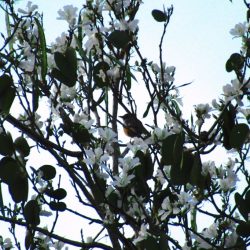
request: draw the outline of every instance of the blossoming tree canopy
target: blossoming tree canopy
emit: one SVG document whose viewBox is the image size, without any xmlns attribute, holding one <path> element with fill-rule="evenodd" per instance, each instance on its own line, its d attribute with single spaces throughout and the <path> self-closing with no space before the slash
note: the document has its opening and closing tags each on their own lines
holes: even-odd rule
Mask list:
<svg viewBox="0 0 250 250">
<path fill-rule="evenodd" d="M 160 55 L 157 61 L 152 61 L 142 53 L 139 41 L 140 34 L 138 12 L 143 4 L 141 0 L 86 0 L 80 9 L 69 4 L 58 10 L 58 19 L 67 22 L 68 28 L 53 43 L 49 43 L 41 14 L 37 5 L 29 1 L 25 9 L 17 8 L 13 0 L 1 2 L 1 11 L 5 14 L 6 32 L 1 31 L 0 64 L 0 219 L 8 230 L 7 234 L 0 232 L 0 244 L 3 249 L 65 249 L 69 248 L 94 249 L 159 249 L 163 250 L 174 249 L 196 250 L 201 249 L 247 249 L 250 244 L 249 204 L 250 194 L 248 163 L 250 114 L 249 107 L 249 28 L 250 4 L 243 0 L 247 14 L 246 21 L 235 25 L 230 31 L 231 37 L 242 40 L 242 48 L 229 55 L 225 63 L 224 74 L 233 73 L 234 78 L 223 86 L 221 96 L 208 103 L 197 103 L 190 118 L 184 116 L 180 91 L 181 87 L 192 88 L 191 83 L 177 84 L 175 78 L 176 68 L 166 61 L 164 55 L 164 39 L 174 12 L 174 5 L 151 10 L 151 21 L 162 27 L 159 46 L 152 49 Z M 134 132 L 131 138 L 123 136 L 122 127 Z M 135 119 L 124 122 L 124 114 Z M 149 121 L 145 124 L 140 121 L 141 115 Z M 144 133 L 137 131 L 139 123 Z M 144 104 L 139 103 L 143 96 Z M 222 153 L 218 156 L 217 150 Z M 71 232 L 65 233 L 68 228 Z"/>
</svg>

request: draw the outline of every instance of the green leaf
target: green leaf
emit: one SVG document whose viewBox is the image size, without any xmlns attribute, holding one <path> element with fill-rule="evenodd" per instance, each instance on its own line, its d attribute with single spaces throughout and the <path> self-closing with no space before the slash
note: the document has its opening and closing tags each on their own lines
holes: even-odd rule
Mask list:
<svg viewBox="0 0 250 250">
<path fill-rule="evenodd" d="M 47 181 L 52 180 L 56 175 L 56 171 L 55 167 L 54 167 L 50 165 L 44 165 L 42 166 L 37 170 L 40 171 L 44 174 L 42 174 L 42 179 L 46 180 Z"/>
<path fill-rule="evenodd" d="M 194 161 L 194 157 L 191 152 L 185 152 L 185 150 L 182 154 L 182 159 L 180 163 L 181 164 L 175 164 L 171 166 L 170 174 L 172 183 L 176 185 L 184 185 L 188 183 L 190 179 L 190 176 L 192 168 Z"/>
<path fill-rule="evenodd" d="M 143 114 L 143 118 L 147 117 L 149 111 L 151 106 L 152 106 L 152 102 L 150 101 L 147 106 L 145 112 Z"/>
<path fill-rule="evenodd" d="M 7 134 L 5 133 L 1 133 L 0 136 L 0 154 L 5 156 L 9 155 L 10 156 L 13 154 L 14 150 L 13 141 L 11 136 L 8 132 Z"/>
<path fill-rule="evenodd" d="M 70 47 L 69 46 L 66 50 L 65 55 L 65 57 L 68 63 L 69 63 L 68 67 L 69 67 L 73 74 L 76 74 L 77 68 L 77 61 L 76 52 L 74 48 Z"/>
<path fill-rule="evenodd" d="M 129 91 L 131 88 L 132 81 L 131 80 L 131 74 L 130 69 L 128 66 L 126 69 L 126 84 Z"/>
<path fill-rule="evenodd" d="M 161 153 L 162 157 L 161 162 L 163 165 L 172 165 L 176 163 L 176 166 L 181 161 L 183 149 L 183 140 L 181 135 L 179 134 L 173 134 L 164 139 L 162 144 Z"/>
<path fill-rule="evenodd" d="M 232 129 L 230 133 L 230 144 L 233 148 L 240 149 L 243 145 L 246 140 L 246 139 L 249 134 L 249 128 L 247 124 L 246 124 L 240 123 L 242 124 L 236 124 Z"/>
<path fill-rule="evenodd" d="M 15 149 L 23 156 L 25 157 L 29 155 L 30 153 L 30 149 L 29 145 L 27 141 L 24 137 L 19 137 L 15 139 L 14 145 Z"/>
<path fill-rule="evenodd" d="M 8 114 L 15 97 L 15 90 L 13 87 L 13 81 L 11 77 L 5 74 L 0 77 L 0 112 L 2 112 L 6 114 Z"/>
<path fill-rule="evenodd" d="M 49 204 L 50 208 L 52 209 L 50 210 L 62 212 L 66 210 L 67 207 L 65 203 L 63 202 L 57 202 L 51 201 Z"/>
<path fill-rule="evenodd" d="M 39 106 L 40 91 L 38 86 L 38 82 L 36 81 L 32 86 L 32 104 L 33 112 L 35 113 L 37 110 Z"/>
<path fill-rule="evenodd" d="M 250 222 L 247 222 L 241 221 L 237 227 L 236 229 L 236 233 L 240 236 L 245 237 L 249 237 L 250 235 Z"/>
<path fill-rule="evenodd" d="M 40 217 L 39 219 L 40 208 L 37 201 L 35 200 L 29 200 L 31 201 L 27 202 L 24 208 L 24 217 L 28 225 L 34 226 L 34 227 L 40 224 Z"/>
<path fill-rule="evenodd" d="M 108 37 L 108 42 L 109 42 L 115 46 L 116 48 L 121 49 L 126 47 L 127 45 L 131 40 L 131 38 L 128 31 L 114 30 Z"/>
<path fill-rule="evenodd" d="M 237 72 L 243 68 L 244 64 L 244 57 L 242 56 L 238 53 L 233 53 L 227 61 L 226 64 L 226 71 L 229 72 L 233 71 L 233 70 Z"/>
<path fill-rule="evenodd" d="M 41 73 L 43 82 L 47 81 L 46 80 L 45 77 L 46 79 L 48 65 L 47 64 L 47 58 L 46 45 L 46 41 L 45 37 L 44 30 L 38 19 L 35 16 L 34 19 L 36 23 L 38 30 L 39 39 L 39 43 L 41 58 L 42 63 L 41 64 Z"/>
<path fill-rule="evenodd" d="M 155 9 L 151 11 L 153 12 L 151 13 L 154 19 L 158 22 L 166 22 L 168 17 L 167 17 L 166 13 L 160 10 Z"/>
</svg>

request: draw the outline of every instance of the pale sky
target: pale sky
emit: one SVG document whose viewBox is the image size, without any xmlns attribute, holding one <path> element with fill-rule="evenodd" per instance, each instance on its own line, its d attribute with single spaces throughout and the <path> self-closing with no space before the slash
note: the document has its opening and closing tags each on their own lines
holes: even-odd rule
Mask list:
<svg viewBox="0 0 250 250">
<path fill-rule="evenodd" d="M 185 88 L 182 94 L 185 107 L 189 112 L 193 105 L 203 102 L 208 102 L 221 94 L 222 86 L 229 82 L 234 78 L 234 74 L 230 74 L 225 71 L 225 63 L 231 54 L 240 50 L 240 39 L 233 39 L 229 32 L 236 23 L 245 21 L 246 13 L 246 9 L 243 0 L 234 0 L 232 4 L 229 0 L 191 0 L 187 1 L 181 0 L 171 0 L 167 1 L 161 0 L 156 1 L 144 0 L 144 4 L 141 9 L 138 16 L 140 29 L 139 34 L 140 39 L 139 44 L 144 55 L 149 61 L 154 60 L 156 63 L 158 59 L 158 47 L 163 25 L 154 21 L 150 13 L 154 8 L 162 10 L 165 3 L 165 9 L 173 3 L 174 11 L 167 32 L 164 45 L 164 60 L 168 66 L 176 66 L 176 85 L 194 81 L 192 85 Z M 58 17 L 57 11 L 65 5 L 72 4 L 80 9 L 82 5 L 83 1 L 77 0 L 55 0 L 51 1 L 47 0 L 34 0 L 33 3 L 38 5 L 44 16 L 44 25 L 48 44 L 52 41 L 64 31 L 67 31 L 67 25 L 65 21 L 55 19 Z M 17 7 L 24 8 L 28 1 L 21 0 L 17 2 Z M 3 20 L 3 12 L 0 12 L 0 20 Z M 4 29 L 2 21 L 0 24 L 0 30 Z"/>
</svg>

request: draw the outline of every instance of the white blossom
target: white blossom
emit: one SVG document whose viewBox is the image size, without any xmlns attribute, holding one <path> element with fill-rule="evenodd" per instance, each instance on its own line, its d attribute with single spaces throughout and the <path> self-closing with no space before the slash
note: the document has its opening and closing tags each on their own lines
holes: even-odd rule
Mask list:
<svg viewBox="0 0 250 250">
<path fill-rule="evenodd" d="M 85 242 L 88 243 L 92 243 L 93 241 L 93 237 L 90 236 L 86 238 Z"/>
<path fill-rule="evenodd" d="M 68 102 L 72 101 L 76 96 L 76 91 L 75 86 L 71 87 L 66 86 L 68 85 L 63 84 L 61 85 L 60 94 L 61 100 L 64 100 L 62 101 L 66 100 Z"/>
<path fill-rule="evenodd" d="M 220 169 L 220 177 L 219 181 L 221 189 L 225 192 L 226 192 L 234 188 L 235 188 L 237 181 L 239 181 L 239 179 L 237 175 L 233 169 L 235 164 L 235 163 L 230 157 L 229 160 L 225 168 L 224 169 Z"/>
<path fill-rule="evenodd" d="M 63 10 L 60 9 L 58 12 L 59 17 L 56 18 L 59 20 L 66 20 L 71 28 L 73 28 L 76 23 L 77 13 L 78 8 L 77 7 L 73 7 L 73 5 L 67 5 L 63 7 Z"/>
<path fill-rule="evenodd" d="M 108 10 L 108 11 L 112 10 L 112 7 L 115 8 L 115 12 L 116 12 L 120 13 L 122 8 L 123 6 L 123 8 L 127 8 L 129 6 L 130 2 L 130 0 L 106 0 L 104 6 L 104 10 Z"/>
<path fill-rule="evenodd" d="M 87 158 L 84 159 L 85 163 L 88 164 L 92 165 L 96 164 L 100 164 L 108 160 L 109 158 L 109 156 L 102 151 L 104 150 L 100 148 L 96 148 L 93 150 L 94 149 L 85 150 L 86 156 L 87 154 Z"/>
<path fill-rule="evenodd" d="M 128 30 L 134 32 L 138 29 L 138 26 L 139 20 L 135 19 L 134 20 L 129 22 L 125 20 L 120 20 L 120 22 L 116 24 L 115 25 L 116 28 L 120 30 Z"/>
<path fill-rule="evenodd" d="M 169 132 L 167 128 L 161 128 L 157 127 L 155 128 L 154 128 L 152 137 L 156 140 L 153 141 L 161 140 L 160 141 L 165 139 L 167 137 L 173 133 Z"/>
<path fill-rule="evenodd" d="M 163 185 L 165 182 L 166 184 L 167 179 L 166 181 L 166 177 L 169 177 L 170 175 L 170 173 L 171 165 L 164 165 L 162 171 L 161 169 L 157 169 L 156 176 L 155 176 L 158 181 Z"/>
<path fill-rule="evenodd" d="M 239 237 L 237 233 L 234 231 L 234 232 L 226 236 L 225 243 L 225 247 L 230 248 L 231 248 L 236 245 L 238 238 Z"/>
<path fill-rule="evenodd" d="M 159 212 L 159 216 L 160 216 L 162 221 L 166 219 L 166 217 L 167 217 L 171 214 L 177 214 L 181 212 L 181 209 L 178 207 L 176 202 L 171 202 L 169 198 L 170 197 L 166 197 L 163 201 L 161 206 L 161 210 Z"/>
<path fill-rule="evenodd" d="M 216 175 L 216 169 L 215 162 L 213 161 L 207 161 L 203 163 L 202 166 L 202 172 L 201 172 L 203 176 L 207 176 L 208 174 L 212 177 L 215 177 Z"/>
<path fill-rule="evenodd" d="M 111 184 L 118 187 L 125 187 L 132 182 L 129 182 L 136 176 L 132 174 L 130 175 L 128 175 L 128 173 L 123 171 L 120 175 L 121 176 L 114 176 L 115 182 L 114 180 Z"/>
<path fill-rule="evenodd" d="M 177 202 L 179 206 L 180 206 L 182 211 L 183 211 L 192 207 L 196 205 L 197 204 L 197 200 L 190 195 L 189 193 L 182 191 L 183 192 L 179 192 L 181 193 L 176 196 L 178 196 L 178 200 Z"/>
<path fill-rule="evenodd" d="M 35 64 L 35 55 L 33 54 L 30 56 L 29 56 L 27 60 L 24 60 L 19 63 L 19 67 L 25 71 L 26 72 L 33 72 Z"/>
<path fill-rule="evenodd" d="M 34 4 L 33 5 L 31 1 L 28 1 L 27 6 L 26 4 L 26 9 L 24 9 L 18 8 L 18 12 L 19 12 L 25 15 L 29 15 L 32 14 L 33 11 L 37 9 L 38 9 L 38 5 Z"/>
<path fill-rule="evenodd" d="M 119 158 L 119 165 L 122 167 L 123 171 L 127 171 L 126 172 L 130 170 L 139 165 L 140 165 L 140 162 L 138 157 L 133 158 L 129 156 L 124 158 Z"/>
<path fill-rule="evenodd" d="M 75 123 L 78 123 L 83 125 L 86 129 L 90 129 L 94 122 L 94 120 L 93 119 L 89 119 L 88 115 L 83 112 L 83 113 L 80 114 L 78 113 L 75 114 L 73 119 Z"/>
<path fill-rule="evenodd" d="M 5 250 L 13 248 L 13 246 L 12 242 L 10 238 L 6 238 L 3 240 L 1 236 L 0 239 L 0 247 L 1 245 L 3 250 L 7 249 Z"/>
<path fill-rule="evenodd" d="M 137 238 L 136 237 L 133 241 L 134 244 L 138 244 L 137 243 L 144 240 L 148 238 L 149 235 L 150 237 L 150 233 L 147 232 L 147 226 L 146 224 L 142 224 L 139 232 Z"/>
<path fill-rule="evenodd" d="M 155 63 L 153 63 L 151 67 L 152 67 L 152 70 L 156 73 L 154 74 L 160 75 L 160 84 L 165 84 L 167 82 L 173 82 L 175 80 L 173 76 L 175 71 L 175 67 L 173 66 L 166 66 L 166 63 L 163 63 L 162 68 L 159 65 Z"/>
<path fill-rule="evenodd" d="M 196 114 L 199 120 L 200 119 L 210 118 L 210 114 L 208 113 L 213 109 L 208 105 L 210 104 L 197 104 L 199 105 L 195 105 L 195 108 Z"/>
<path fill-rule="evenodd" d="M 240 23 L 236 24 L 234 28 L 230 30 L 230 34 L 235 37 L 243 37 L 247 31 L 248 29 L 247 23 L 245 21 L 244 23 Z"/>
<path fill-rule="evenodd" d="M 107 71 L 107 75 L 115 82 L 117 82 L 115 81 L 121 77 L 121 75 L 120 68 L 118 66 L 114 66 L 116 67 L 110 69 Z"/>
<path fill-rule="evenodd" d="M 128 143 L 127 147 L 128 147 L 135 155 L 137 151 L 141 151 L 145 153 L 146 153 L 146 152 L 148 148 L 148 144 L 141 138 L 135 137 L 133 141 L 133 142 Z"/>
<path fill-rule="evenodd" d="M 87 34 L 88 39 L 85 44 L 86 45 L 84 45 L 88 53 L 89 53 L 92 48 L 98 49 L 97 50 L 98 52 L 99 48 L 99 42 L 97 38 L 97 34 L 98 32 L 95 27 L 94 29 L 90 30 L 90 29 L 85 30 L 86 36 Z"/>
<path fill-rule="evenodd" d="M 243 94 L 243 91 L 241 89 L 243 85 L 237 80 L 239 79 L 236 79 L 231 81 L 231 84 L 225 84 L 227 85 L 223 86 L 223 90 L 225 98 L 225 102 L 226 102 L 230 101 L 236 97 L 238 97 L 238 96 Z"/>
<path fill-rule="evenodd" d="M 117 140 L 117 134 L 110 128 L 106 127 L 104 128 L 98 128 L 98 132 L 100 136 L 104 141 L 109 143 L 114 142 L 118 141 Z"/>
</svg>

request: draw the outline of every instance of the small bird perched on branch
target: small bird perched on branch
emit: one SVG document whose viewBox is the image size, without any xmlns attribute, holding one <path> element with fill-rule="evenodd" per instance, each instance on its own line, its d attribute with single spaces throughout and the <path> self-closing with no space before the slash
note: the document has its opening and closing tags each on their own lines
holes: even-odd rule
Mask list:
<svg viewBox="0 0 250 250">
<path fill-rule="evenodd" d="M 120 117 L 123 119 L 123 129 L 125 134 L 130 137 L 142 137 L 142 135 L 150 136 L 150 134 L 145 128 L 140 120 L 138 119 L 137 118 L 135 114 L 128 113 Z"/>
</svg>

